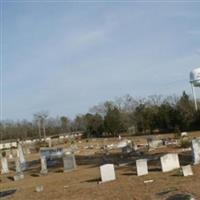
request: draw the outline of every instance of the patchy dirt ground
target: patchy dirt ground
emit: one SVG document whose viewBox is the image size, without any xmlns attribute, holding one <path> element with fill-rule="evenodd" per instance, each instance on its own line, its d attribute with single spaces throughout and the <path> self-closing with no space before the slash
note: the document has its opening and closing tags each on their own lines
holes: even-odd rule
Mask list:
<svg viewBox="0 0 200 200">
<path fill-rule="evenodd" d="M 25 171 L 25 178 L 22 180 L 14 182 L 12 178 L 14 174 L 14 169 L 13 162 L 9 163 L 11 167 L 11 172 L 7 175 L 1 175 L 1 191 L 11 189 L 17 189 L 16 193 L 12 195 L 9 199 L 18 200 L 78 200 L 163 200 L 172 194 L 179 192 L 182 193 L 189 193 L 195 196 L 197 200 L 200 200 L 200 165 L 192 166 L 194 176 L 186 177 L 179 175 L 180 170 L 176 170 L 169 173 L 162 173 L 160 168 L 159 157 L 167 152 L 181 152 L 179 155 L 181 165 L 183 165 L 191 163 L 191 152 L 183 152 L 182 153 L 178 147 L 162 148 L 149 152 L 145 152 L 140 155 L 134 155 L 124 156 L 118 151 L 112 151 L 107 155 L 100 149 L 94 147 L 96 146 L 106 144 L 116 143 L 117 139 L 101 139 L 97 140 L 93 140 L 88 143 L 84 142 L 78 145 L 80 150 L 76 153 L 77 169 L 73 171 L 64 173 L 62 171 L 62 165 L 56 168 L 50 168 L 47 176 L 39 176 L 40 167 L 39 160 L 39 154 L 31 154 L 27 156 L 31 166 L 29 171 Z M 99 165 L 106 162 L 115 163 L 116 167 L 115 168 L 117 180 L 101 184 L 98 184 L 100 178 Z M 148 162 L 149 171 L 149 175 L 140 177 L 136 176 L 135 160 L 142 157 L 149 158 L 158 158 L 157 160 Z M 126 166 L 121 167 L 117 165 L 122 161 L 131 161 L 132 163 Z M 45 191 L 39 193 L 35 192 L 35 187 L 42 185 Z M 144 137 L 131 138 L 139 143 L 144 141 Z M 200 136 L 200 132 L 191 133 L 191 137 L 195 137 Z M 153 183 L 144 183 L 145 180 L 153 180 Z M 91 146 L 92 144 L 93 148 L 84 149 L 86 145 Z"/>
</svg>

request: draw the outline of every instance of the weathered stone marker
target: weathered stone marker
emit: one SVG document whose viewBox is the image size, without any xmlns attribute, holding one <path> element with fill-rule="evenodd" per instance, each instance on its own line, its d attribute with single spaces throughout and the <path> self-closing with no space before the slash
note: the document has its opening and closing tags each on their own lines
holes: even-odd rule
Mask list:
<svg viewBox="0 0 200 200">
<path fill-rule="evenodd" d="M 18 149 L 17 150 L 19 151 L 17 151 L 19 159 L 21 165 L 21 169 L 24 170 L 26 170 L 27 166 L 26 161 L 24 155 L 23 149 L 21 143 L 18 143 Z"/>
<path fill-rule="evenodd" d="M 6 157 L 1 157 L 1 163 L 2 169 L 1 170 L 1 174 L 4 174 L 9 173 L 8 162 Z"/>
<path fill-rule="evenodd" d="M 136 160 L 137 175 L 140 176 L 149 174 L 148 173 L 147 159 L 138 159 L 140 160 Z"/>
<path fill-rule="evenodd" d="M 63 154 L 63 158 L 64 172 L 67 172 L 75 169 L 76 167 L 76 162 L 74 154 L 70 152 L 64 152 Z"/>
<path fill-rule="evenodd" d="M 191 165 L 188 165 L 180 167 L 182 168 L 183 176 L 192 176 L 193 175 L 193 171 L 192 170 Z"/>
<path fill-rule="evenodd" d="M 63 148 L 59 148 L 55 147 L 54 148 L 42 147 L 44 148 L 40 148 L 40 154 L 41 156 L 45 156 L 47 160 L 49 159 L 51 160 L 57 158 L 62 158 L 63 154 Z"/>
<path fill-rule="evenodd" d="M 153 140 L 149 141 L 148 145 L 149 143 L 149 148 L 157 148 L 163 146 L 163 141 L 161 140 Z"/>
<path fill-rule="evenodd" d="M 199 164 L 200 162 L 200 138 L 199 138 L 192 140 L 192 148 L 193 162 L 195 164 Z"/>
<path fill-rule="evenodd" d="M 14 179 L 15 181 L 20 180 L 24 178 L 24 176 L 21 166 L 20 160 L 18 159 L 17 158 L 15 162 L 16 168 L 16 176 L 15 174 Z"/>
<path fill-rule="evenodd" d="M 100 171 L 102 183 L 103 182 L 111 181 L 116 179 L 115 174 L 114 165 L 112 164 L 106 164 L 101 166 L 100 167 Z"/>
<path fill-rule="evenodd" d="M 41 161 L 41 169 L 40 174 L 42 175 L 46 175 L 48 172 L 47 166 L 46 157 L 45 156 L 42 156 L 40 157 Z"/>
<path fill-rule="evenodd" d="M 178 154 L 174 153 L 170 153 L 168 154 L 167 154 L 163 156 L 160 158 L 161 162 L 162 171 L 164 172 L 168 172 L 173 170 L 176 169 L 180 168 L 179 157 L 178 159 Z"/>
<path fill-rule="evenodd" d="M 130 146 L 128 145 L 122 148 L 122 153 L 125 154 L 131 153 L 133 150 L 134 149 Z"/>
<path fill-rule="evenodd" d="M 52 142 L 51 137 L 48 141 L 48 146 L 51 147 L 52 147 Z"/>
</svg>

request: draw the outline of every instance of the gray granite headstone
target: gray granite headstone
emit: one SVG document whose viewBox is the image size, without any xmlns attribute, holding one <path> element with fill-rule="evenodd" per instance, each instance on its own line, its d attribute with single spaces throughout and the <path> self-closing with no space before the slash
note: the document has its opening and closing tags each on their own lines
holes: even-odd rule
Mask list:
<svg viewBox="0 0 200 200">
<path fill-rule="evenodd" d="M 27 165 L 24 154 L 23 149 L 21 143 L 18 143 L 18 150 L 17 148 L 18 152 L 18 155 L 21 166 L 22 171 L 23 170 L 26 170 L 27 166 Z"/>
<path fill-rule="evenodd" d="M 126 146 L 122 148 L 122 153 L 125 154 L 131 153 L 133 150 L 133 148 L 129 145 Z"/>
<path fill-rule="evenodd" d="M 20 160 L 18 159 L 17 158 L 15 162 L 16 168 L 16 176 L 15 174 L 14 179 L 15 181 L 20 180 L 24 178 L 24 176 L 21 166 Z"/>
<path fill-rule="evenodd" d="M 48 173 L 47 165 L 46 158 L 45 156 L 41 156 L 40 158 L 41 160 L 41 169 L 40 174 L 44 175 Z"/>
<path fill-rule="evenodd" d="M 195 164 L 199 164 L 200 162 L 200 138 L 199 138 L 192 140 L 192 148 L 193 162 Z"/>
<path fill-rule="evenodd" d="M 63 158 L 64 172 L 67 172 L 75 169 L 76 167 L 76 162 L 74 154 L 66 152 L 64 153 L 63 154 Z"/>
<path fill-rule="evenodd" d="M 9 173 L 8 162 L 6 157 L 1 157 L 1 163 L 2 169 L 1 170 L 1 174 L 4 174 Z"/>
<path fill-rule="evenodd" d="M 62 158 L 63 154 L 63 148 L 58 148 L 54 147 L 50 148 L 43 147 L 45 148 L 40 148 L 40 154 L 41 156 L 45 156 L 47 160 L 49 159 Z"/>
</svg>

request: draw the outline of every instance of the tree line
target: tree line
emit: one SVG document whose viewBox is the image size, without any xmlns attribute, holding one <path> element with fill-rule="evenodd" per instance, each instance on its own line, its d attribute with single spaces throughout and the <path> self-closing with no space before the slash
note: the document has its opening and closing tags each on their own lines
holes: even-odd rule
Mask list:
<svg viewBox="0 0 200 200">
<path fill-rule="evenodd" d="M 76 116 L 74 120 L 69 119 L 67 116 L 55 117 L 50 117 L 48 113 L 43 111 L 34 114 L 32 121 L 25 120 L 19 121 L 9 121 L 9 120 L 0 122 L 1 140 L 9 139 L 10 140 L 19 138 L 21 139 L 38 138 L 60 134 L 69 134 L 72 132 L 77 132 L 81 131 L 87 137 L 117 136 L 117 135 L 122 133 L 137 134 L 150 134 L 170 132 L 175 132 L 196 130 L 200 130 L 200 110 L 196 111 L 194 107 L 194 102 L 184 91 L 181 96 L 169 96 L 153 95 L 146 98 L 133 98 L 132 96 L 128 95 L 118 98 L 113 101 L 108 101 L 92 107 L 86 114 Z M 200 108 L 199 101 L 198 103 Z"/>
</svg>

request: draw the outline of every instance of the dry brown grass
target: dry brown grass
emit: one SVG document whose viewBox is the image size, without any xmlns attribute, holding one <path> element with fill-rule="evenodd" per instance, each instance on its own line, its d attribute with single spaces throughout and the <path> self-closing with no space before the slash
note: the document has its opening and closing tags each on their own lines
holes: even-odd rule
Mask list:
<svg viewBox="0 0 200 200">
<path fill-rule="evenodd" d="M 99 144 L 117 143 L 117 139 L 112 138 L 107 140 L 94 140 L 89 142 L 89 144 L 84 142 L 79 145 L 81 149 L 77 156 L 78 168 L 72 172 L 64 173 L 62 171 L 62 165 L 56 169 L 50 169 L 47 176 L 37 176 L 40 169 L 39 162 L 34 162 L 32 170 L 25 172 L 25 179 L 15 182 L 10 178 L 14 175 L 14 171 L 7 175 L 1 175 L 1 190 L 12 189 L 16 188 L 17 192 L 11 197 L 8 199 L 19 200 L 88 200 L 157 200 L 166 199 L 169 195 L 178 191 L 191 193 L 198 199 L 200 199 L 200 165 L 193 166 L 194 176 L 184 177 L 178 175 L 178 170 L 168 173 L 162 173 L 160 170 L 159 160 L 149 162 L 149 175 L 140 177 L 136 176 L 135 163 L 124 167 L 116 167 L 116 174 L 117 180 L 108 183 L 98 184 L 99 178 L 100 178 L 99 167 L 102 161 L 103 153 L 98 149 L 84 149 L 83 146 L 91 144 L 95 146 Z M 180 149 L 175 148 L 162 148 L 145 154 L 146 157 L 159 156 L 167 152 L 175 152 Z M 191 152 L 180 153 L 181 164 L 187 164 L 191 162 Z M 109 161 L 117 162 L 121 160 L 119 152 L 115 151 L 111 151 L 111 154 L 107 156 Z M 27 160 L 31 161 L 39 159 L 39 154 L 31 154 Z M 43 185 L 44 191 L 39 193 L 35 192 L 35 187 L 39 185 Z M 124 157 L 123 160 L 130 160 L 134 161 L 137 157 L 131 156 L 133 157 Z M 195 137 L 200 136 L 200 132 L 195 132 L 190 135 L 190 137 Z M 138 142 L 144 141 L 144 137 L 132 138 Z M 152 183 L 144 183 L 145 180 L 149 180 L 151 179 L 155 181 Z"/>
</svg>

